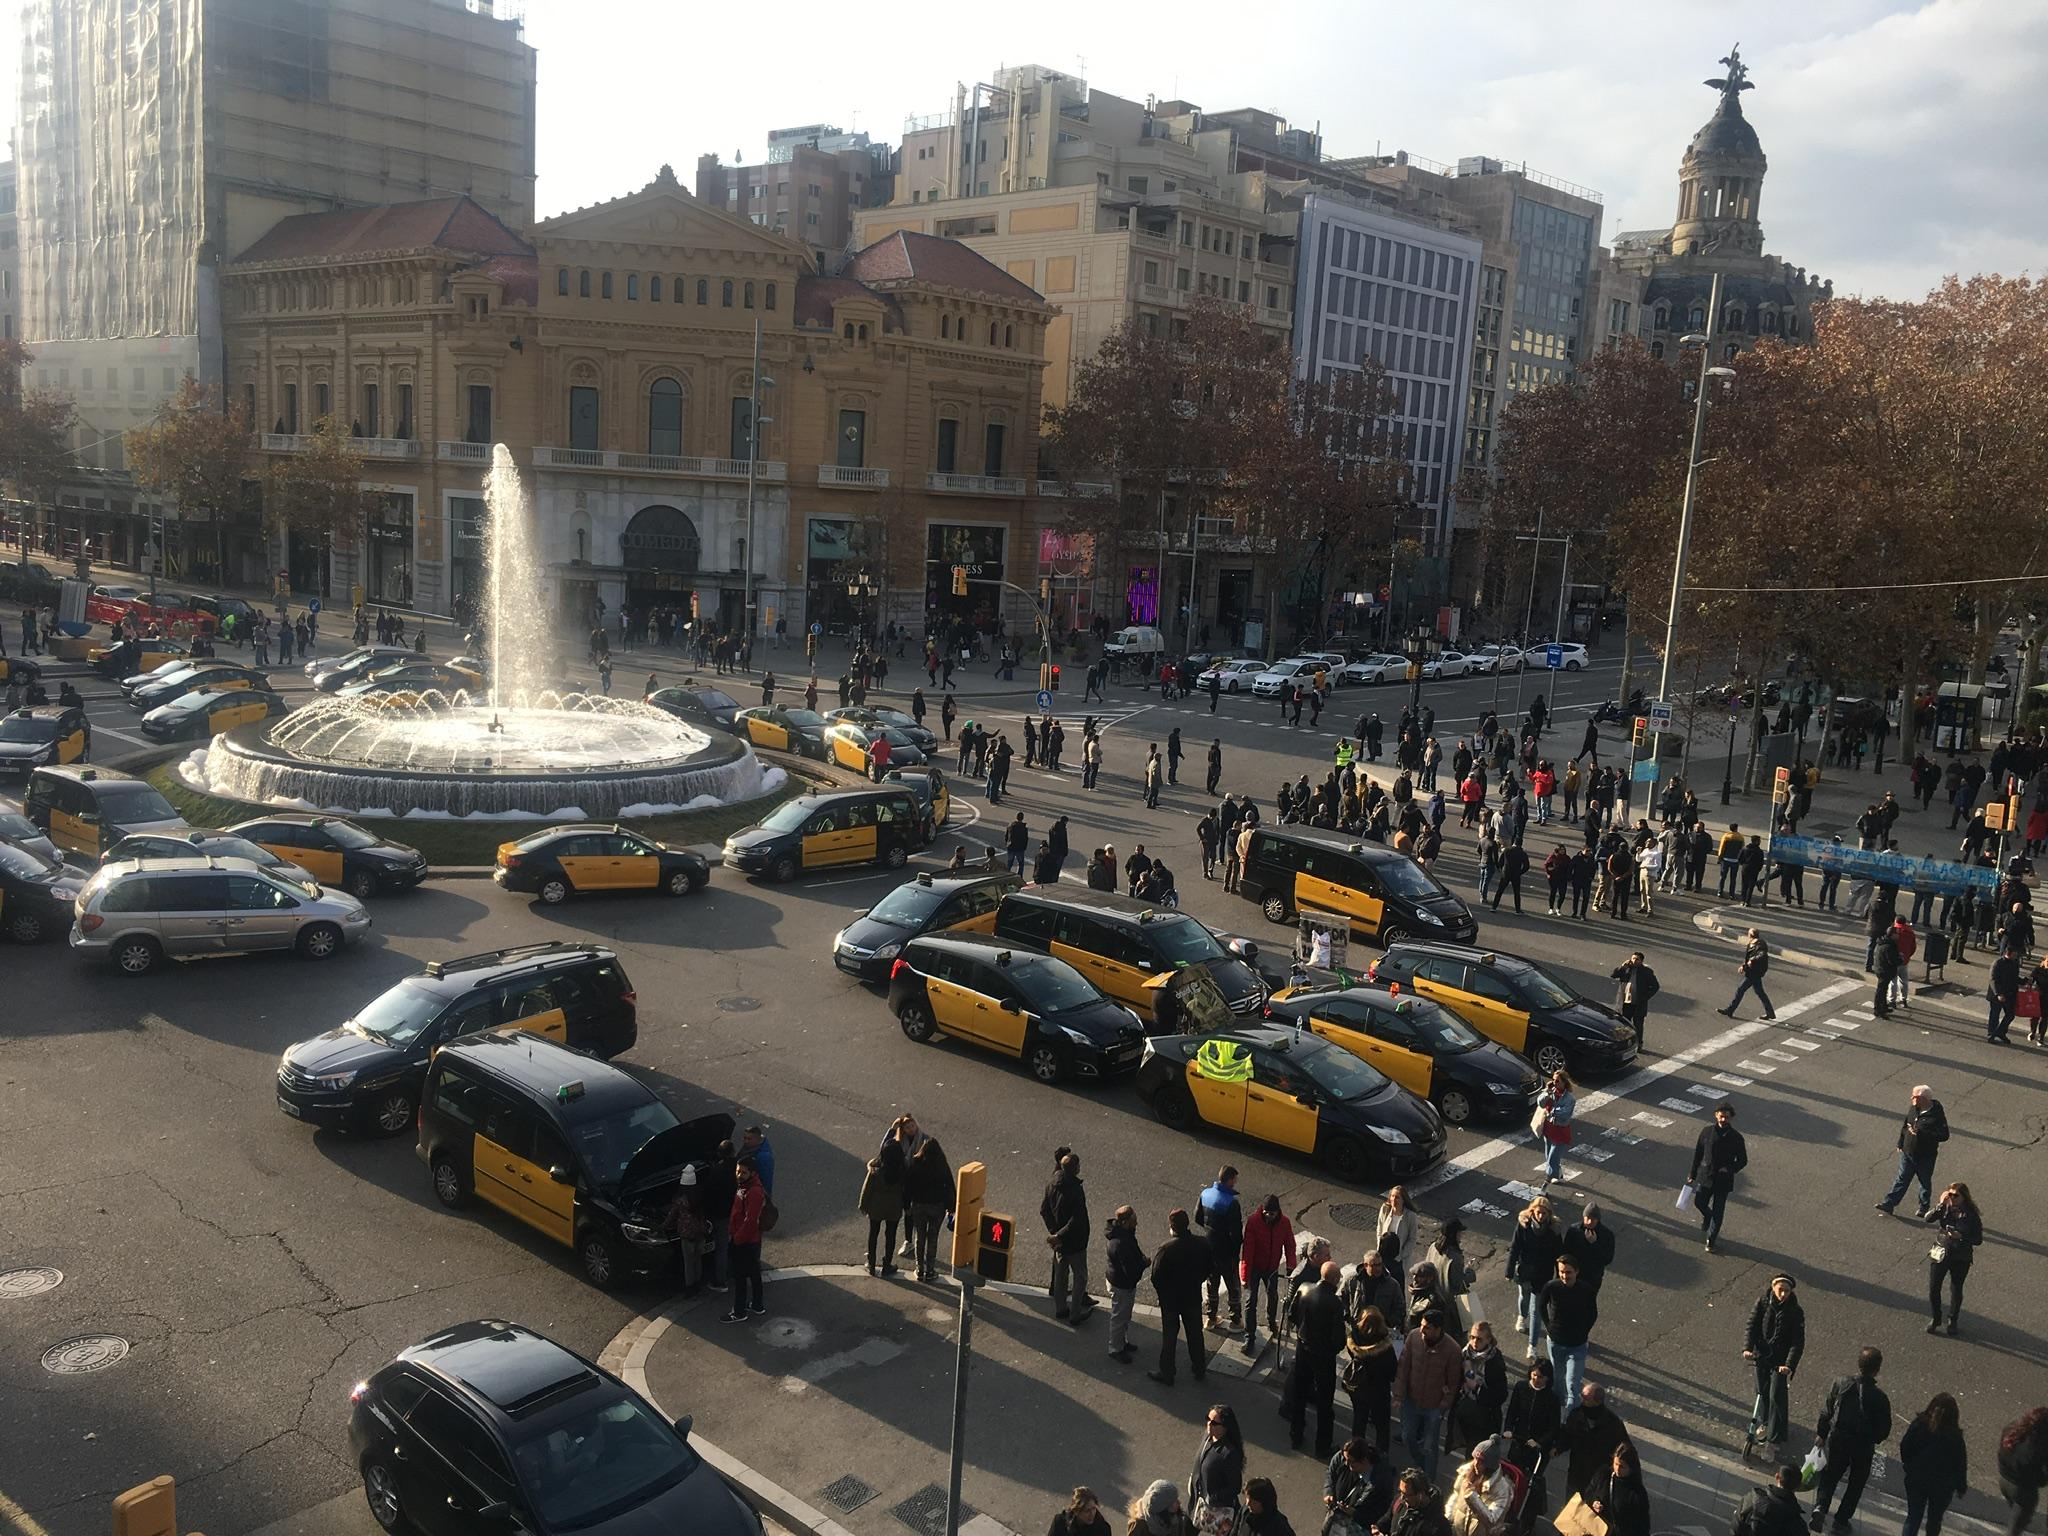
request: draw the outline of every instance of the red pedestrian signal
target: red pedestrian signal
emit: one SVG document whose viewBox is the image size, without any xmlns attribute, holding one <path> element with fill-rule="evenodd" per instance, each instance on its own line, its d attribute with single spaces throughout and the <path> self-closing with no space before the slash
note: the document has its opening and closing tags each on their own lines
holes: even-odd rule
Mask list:
<svg viewBox="0 0 2048 1536">
<path fill-rule="evenodd" d="M 978 1247 L 975 1262 L 976 1271 L 984 1280 L 1005 1281 L 1009 1278 L 1011 1250 L 1014 1230 L 1013 1220 L 1005 1214 L 983 1211 L 979 1216 Z"/>
</svg>

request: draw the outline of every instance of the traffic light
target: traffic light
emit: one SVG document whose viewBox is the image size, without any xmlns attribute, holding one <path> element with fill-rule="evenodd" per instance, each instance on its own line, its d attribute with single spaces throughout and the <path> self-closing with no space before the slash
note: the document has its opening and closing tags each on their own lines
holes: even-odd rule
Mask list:
<svg viewBox="0 0 2048 1536">
<path fill-rule="evenodd" d="M 1050 673 L 1049 689 L 1057 693 L 1060 687 L 1061 667 L 1057 664 L 1051 664 L 1049 669 Z"/>
<path fill-rule="evenodd" d="M 1632 731 L 1632 742 L 1634 746 L 1641 747 L 1646 744 L 1648 733 L 1648 722 L 1647 717 L 1637 716 L 1634 720 Z"/>
<path fill-rule="evenodd" d="M 977 1253 L 974 1266 L 978 1275 L 985 1280 L 1000 1282 L 1009 1280 L 1014 1221 L 1006 1214 L 984 1211 L 979 1216 Z"/>
<path fill-rule="evenodd" d="M 953 595 L 957 597 L 966 597 L 968 593 L 967 573 L 965 566 L 956 564 L 952 569 L 952 587 Z"/>
<path fill-rule="evenodd" d="M 974 1161 L 961 1165 L 956 1171 L 956 1193 L 952 1250 L 952 1264 L 956 1269 L 976 1267 L 981 1230 L 982 1209 L 985 1196 L 987 1173 L 984 1162 Z"/>
<path fill-rule="evenodd" d="M 1052 597 L 1052 586 L 1051 577 L 1040 577 L 1039 588 L 1039 600 L 1042 605 L 1050 607 Z"/>
</svg>

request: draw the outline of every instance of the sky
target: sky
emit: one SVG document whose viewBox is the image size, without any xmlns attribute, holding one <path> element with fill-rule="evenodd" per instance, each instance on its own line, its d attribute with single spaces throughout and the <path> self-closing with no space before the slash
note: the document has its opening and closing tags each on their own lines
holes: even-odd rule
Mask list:
<svg viewBox="0 0 2048 1536">
<path fill-rule="evenodd" d="M 2048 158 L 2048 4 L 2038 0 L 1452 0 L 1297 0 L 1283 7 L 1185 0 L 1169 7 L 1070 0 L 912 12 L 789 0 L 768 12 L 671 0 L 523 0 L 539 70 L 538 206 L 543 217 L 639 188 L 667 161 L 690 186 L 700 152 L 758 161 L 769 128 L 824 121 L 896 141 L 906 117 L 948 109 L 956 86 L 1023 62 L 1069 71 L 1118 96 L 1186 99 L 1212 111 L 1253 105 L 1322 129 L 1327 154 L 1406 151 L 1439 162 L 1483 154 L 1598 190 L 1604 199 L 1603 241 L 1619 230 L 1668 227 L 1676 205 L 1678 159 L 1715 102 L 1704 82 L 1737 42 L 1756 86 L 1743 100 L 1770 162 L 1761 205 L 1766 247 L 1849 293 L 1918 298 L 1949 273 L 2048 274 L 2048 200 L 2038 178 Z M 12 120 L 15 46 L 0 47 L 0 106 Z M 18 37 L 18 0 L 0 0 L 0 38 Z"/>
</svg>

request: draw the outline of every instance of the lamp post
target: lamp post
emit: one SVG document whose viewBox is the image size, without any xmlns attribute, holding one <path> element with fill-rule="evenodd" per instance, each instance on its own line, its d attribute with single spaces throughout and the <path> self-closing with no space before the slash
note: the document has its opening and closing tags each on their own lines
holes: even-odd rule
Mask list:
<svg viewBox="0 0 2048 1536">
<path fill-rule="evenodd" d="M 856 611 L 862 618 L 864 631 L 872 631 L 872 605 L 881 588 L 867 569 L 863 567 L 848 577 L 846 586 L 849 596 L 856 606 Z"/>
<path fill-rule="evenodd" d="M 1407 638 L 1406 646 L 1414 676 L 1410 710 L 1411 717 L 1420 725 L 1422 685 L 1426 666 L 1442 653 L 1443 641 L 1434 629 L 1419 623 Z"/>
</svg>

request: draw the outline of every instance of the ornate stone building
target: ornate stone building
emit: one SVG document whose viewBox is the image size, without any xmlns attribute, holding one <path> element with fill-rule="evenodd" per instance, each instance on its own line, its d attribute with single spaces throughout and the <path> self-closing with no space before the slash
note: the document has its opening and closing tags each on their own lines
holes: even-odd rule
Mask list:
<svg viewBox="0 0 2048 1536">
<path fill-rule="evenodd" d="M 1614 239 L 1616 276 L 1642 279 L 1640 336 L 1655 356 L 1676 358 L 1681 335 L 1708 332 L 1708 308 L 1714 274 L 1722 276 L 1721 310 L 1711 329 L 1719 355 L 1730 358 L 1767 335 L 1796 341 L 1811 334 L 1811 306 L 1831 296 L 1832 285 L 1765 251 L 1760 209 L 1767 160 L 1756 131 L 1743 112 L 1741 95 L 1754 86 L 1737 48 L 1722 60 L 1724 76 L 1704 82 L 1720 93 L 1715 112 L 1690 141 L 1681 163 L 1678 207 L 1671 229 L 1624 232 Z"/>
<path fill-rule="evenodd" d="M 295 586 L 443 613 L 481 585 L 483 486 L 495 444 L 505 445 L 524 475 L 541 527 L 553 598 L 565 615 L 671 603 L 729 627 L 741 623 L 749 569 L 761 628 L 847 616 L 843 562 L 850 549 L 873 551 L 899 616 L 916 617 L 925 605 L 1014 612 L 1001 583 L 1030 584 L 1040 511 L 1032 492 L 1048 304 L 1026 285 L 955 241 L 897 233 L 852 256 L 839 277 L 819 278 L 804 244 L 693 198 L 666 167 L 645 189 L 515 231 L 465 197 L 285 219 L 224 270 L 227 376 L 273 453 L 299 452 L 314 420 L 337 415 L 358 438 L 383 505 L 353 549 L 290 551 Z M 758 335 L 760 434 L 749 539 L 748 472 Z M 952 565 L 971 566 L 968 597 L 952 594 Z"/>
</svg>

